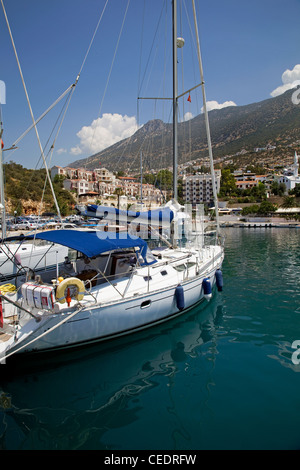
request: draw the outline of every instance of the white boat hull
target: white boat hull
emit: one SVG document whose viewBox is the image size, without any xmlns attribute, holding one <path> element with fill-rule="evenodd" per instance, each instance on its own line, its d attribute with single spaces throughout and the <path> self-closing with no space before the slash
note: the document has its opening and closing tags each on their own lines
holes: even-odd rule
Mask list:
<svg viewBox="0 0 300 470">
<path fill-rule="evenodd" d="M 75 347 L 100 341 L 104 341 L 120 336 L 127 335 L 173 318 L 180 315 L 189 309 L 206 300 L 202 284 L 204 278 L 209 278 L 212 287 L 216 283 L 215 272 L 222 266 L 223 257 L 221 249 L 219 255 L 210 260 L 203 273 L 186 280 L 182 279 L 180 283 L 184 292 L 184 308 L 178 308 L 175 293 L 177 283 L 147 292 L 141 292 L 133 295 L 129 292 L 127 296 L 118 300 L 105 301 L 104 295 L 107 288 L 98 289 L 98 303 L 93 305 L 92 295 L 85 296 L 82 309 L 76 313 L 76 306 L 69 308 L 64 307 L 60 312 L 42 316 L 41 321 L 37 323 L 35 319 L 26 322 L 21 329 L 21 333 L 16 335 L 16 341 L 8 346 L 6 353 L 26 353 L 51 351 Z M 104 302 L 99 302 L 103 294 Z M 6 352 L 2 351 L 2 357 Z"/>
</svg>

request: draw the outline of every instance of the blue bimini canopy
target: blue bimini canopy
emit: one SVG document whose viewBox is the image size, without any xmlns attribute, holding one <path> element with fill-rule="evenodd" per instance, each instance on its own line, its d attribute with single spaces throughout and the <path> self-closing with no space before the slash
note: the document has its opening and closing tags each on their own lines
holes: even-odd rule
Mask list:
<svg viewBox="0 0 300 470">
<path fill-rule="evenodd" d="M 139 248 L 143 261 L 141 264 L 151 264 L 156 261 L 148 252 L 148 247 L 146 242 L 142 239 L 126 233 L 106 232 L 96 231 L 64 230 L 56 230 L 43 232 L 27 238 L 32 238 L 44 240 L 57 244 L 63 245 L 78 251 L 90 258 L 94 257 L 102 253 L 120 249 L 133 248 Z"/>
</svg>

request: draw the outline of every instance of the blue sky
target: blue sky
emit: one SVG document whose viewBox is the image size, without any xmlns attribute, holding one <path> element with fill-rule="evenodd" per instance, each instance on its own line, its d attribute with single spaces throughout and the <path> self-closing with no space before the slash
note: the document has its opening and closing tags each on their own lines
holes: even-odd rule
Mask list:
<svg viewBox="0 0 300 470">
<path fill-rule="evenodd" d="M 49 166 L 56 165 L 65 166 L 78 159 L 84 158 L 129 135 L 140 125 L 155 117 L 170 122 L 170 101 L 137 101 L 137 96 L 171 96 L 171 59 L 170 28 L 171 0 L 109 0 L 62 125 Z M 196 0 L 207 99 L 211 108 L 227 104 L 244 105 L 270 98 L 290 87 L 291 83 L 300 78 L 300 0 L 209 0 Z M 3 0 L 12 31 L 34 115 L 36 119 L 74 82 L 80 69 L 106 0 Z M 32 123 L 1 5 L 0 10 L 0 79 L 6 83 L 6 103 L 2 105 L 3 139 L 7 149 Z M 200 82 L 195 51 L 186 12 L 192 17 L 191 0 L 182 3 L 178 0 L 179 18 L 178 34 L 185 37 L 185 45 L 178 55 L 179 93 Z M 33 129 L 18 145 L 18 150 L 4 153 L 5 162 L 12 160 L 28 168 L 41 167 L 40 152 Z M 188 118 L 201 112 L 202 103 L 200 90 L 191 92 L 191 104 L 182 99 L 179 118 Z M 62 108 L 63 100 L 38 126 L 42 144 L 46 143 Z M 116 48 L 125 12 L 126 16 L 119 44 Z M 182 63 L 184 67 L 184 83 L 182 87 Z"/>
</svg>

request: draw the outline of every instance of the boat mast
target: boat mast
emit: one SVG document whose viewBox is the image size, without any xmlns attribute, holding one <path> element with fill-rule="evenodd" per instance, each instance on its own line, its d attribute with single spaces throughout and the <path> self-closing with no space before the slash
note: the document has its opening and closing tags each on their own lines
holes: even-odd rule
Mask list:
<svg viewBox="0 0 300 470">
<path fill-rule="evenodd" d="M 141 180 L 140 186 L 141 202 L 141 208 L 142 206 L 143 194 L 142 189 L 143 179 L 143 175 L 142 158 L 142 150 L 140 153 L 140 169 L 141 173 L 140 182 Z"/>
<path fill-rule="evenodd" d="M 4 187 L 3 166 L 3 161 L 2 140 L 2 133 L 3 135 L 2 121 L 1 112 L 0 114 L 0 210 L 1 214 L 2 234 L 2 238 L 6 238 L 6 221 L 5 202 Z"/>
<path fill-rule="evenodd" d="M 178 178 L 177 174 L 178 168 L 178 135 L 177 130 L 178 108 L 178 102 L 177 91 L 178 87 L 177 74 L 177 0 L 172 0 L 172 20 L 173 24 L 172 29 L 173 34 L 172 38 L 173 46 L 173 198 L 177 201 L 178 193 Z"/>
</svg>

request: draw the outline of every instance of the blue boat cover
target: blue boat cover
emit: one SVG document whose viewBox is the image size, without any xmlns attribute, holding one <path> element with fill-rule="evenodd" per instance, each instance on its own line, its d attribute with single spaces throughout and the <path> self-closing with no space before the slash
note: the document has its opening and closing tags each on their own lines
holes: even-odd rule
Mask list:
<svg viewBox="0 0 300 470">
<path fill-rule="evenodd" d="M 138 247 L 145 264 L 152 264 L 155 260 L 147 253 L 148 249 L 147 243 L 141 238 L 131 235 L 126 232 L 122 233 L 111 232 L 93 231 L 67 230 L 62 229 L 43 232 L 27 238 L 32 238 L 44 240 L 65 246 L 78 251 L 91 258 L 105 252 L 121 249 Z"/>
<path fill-rule="evenodd" d="M 129 222 L 132 221 L 136 221 L 137 223 L 152 224 L 161 224 L 162 222 L 171 223 L 174 217 L 174 213 L 169 207 L 162 208 L 146 211 L 142 211 L 120 210 L 114 207 L 97 205 L 91 204 L 87 206 L 85 211 L 81 212 L 81 215 L 103 219 L 115 220 L 119 220 L 120 218 L 125 219 Z"/>
</svg>

